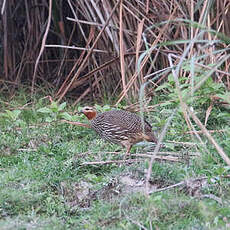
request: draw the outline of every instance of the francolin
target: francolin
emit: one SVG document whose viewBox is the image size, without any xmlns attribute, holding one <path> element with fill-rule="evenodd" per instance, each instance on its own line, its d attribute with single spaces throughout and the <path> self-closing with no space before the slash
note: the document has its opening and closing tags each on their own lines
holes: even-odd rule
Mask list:
<svg viewBox="0 0 230 230">
<path fill-rule="evenodd" d="M 126 156 L 130 154 L 130 150 L 134 144 L 145 140 L 145 141 L 157 143 L 157 140 L 154 135 L 152 130 L 152 126 L 146 121 L 143 122 L 141 118 L 137 115 L 133 113 L 127 111 L 121 110 L 115 110 L 107 111 L 102 113 L 98 113 L 93 107 L 85 106 L 81 111 L 89 120 L 92 128 L 99 134 L 99 136 L 106 140 L 116 144 L 119 144 L 126 148 Z"/>
</svg>

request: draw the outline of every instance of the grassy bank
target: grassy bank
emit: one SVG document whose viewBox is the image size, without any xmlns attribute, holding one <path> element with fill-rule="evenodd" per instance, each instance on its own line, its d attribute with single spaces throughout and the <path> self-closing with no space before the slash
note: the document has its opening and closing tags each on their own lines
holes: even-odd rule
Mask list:
<svg viewBox="0 0 230 230">
<path fill-rule="evenodd" d="M 87 122 L 83 116 L 74 115 L 77 109 L 64 104 L 60 105 L 52 104 L 46 99 L 40 99 L 26 105 L 26 97 L 18 96 L 10 104 L 1 99 L 0 138 L 0 223 L 1 229 L 227 229 L 230 225 L 230 217 L 229 198 L 230 194 L 229 181 L 229 169 L 217 153 L 213 146 L 204 140 L 204 147 L 192 139 L 180 113 L 175 116 L 164 140 L 166 147 L 158 153 L 152 167 L 152 174 L 150 180 L 151 195 L 145 196 L 145 181 L 149 158 L 144 158 L 143 153 L 150 156 L 155 146 L 139 145 L 132 149 L 132 160 L 137 158 L 137 162 L 115 163 L 123 158 L 124 150 L 120 147 L 100 140 L 92 130 L 63 122 L 63 119 L 75 120 L 82 123 Z M 159 131 L 165 123 L 171 109 L 167 106 L 162 108 L 158 107 L 154 112 L 149 113 L 149 120 Z M 216 115 L 221 112 L 218 108 L 214 108 L 210 117 L 210 129 L 216 130 L 225 128 L 229 128 L 225 120 L 220 117 L 216 123 Z M 224 148 L 227 153 L 229 133 L 214 132 L 213 136 Z M 101 110 L 110 109 L 102 106 Z"/>
</svg>

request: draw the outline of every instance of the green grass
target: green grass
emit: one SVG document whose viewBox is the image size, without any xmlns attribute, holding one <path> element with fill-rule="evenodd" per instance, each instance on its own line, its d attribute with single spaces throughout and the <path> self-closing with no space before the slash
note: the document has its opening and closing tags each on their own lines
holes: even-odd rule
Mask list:
<svg viewBox="0 0 230 230">
<path fill-rule="evenodd" d="M 229 179 L 222 176 L 229 174 L 229 169 L 219 156 L 213 146 L 205 141 L 208 153 L 198 148 L 168 144 L 166 151 L 178 152 L 182 162 L 158 161 L 154 162 L 151 178 L 151 185 L 160 188 L 172 185 L 187 179 L 208 176 L 206 182 L 196 188 L 189 186 L 182 186 L 154 193 L 147 198 L 143 192 L 143 185 L 138 187 L 144 180 L 148 164 L 147 160 L 141 162 L 117 166 L 117 164 L 82 166 L 83 162 L 123 159 L 122 149 L 117 146 L 109 144 L 99 139 L 92 130 L 59 122 L 63 115 L 63 111 L 58 111 L 55 106 L 47 113 L 42 113 L 38 110 L 50 105 L 44 101 L 40 100 L 20 110 L 20 114 L 6 114 L 6 110 L 12 111 L 26 104 L 26 96 L 20 96 L 7 106 L 2 106 L 0 121 L 0 229 L 131 229 L 227 229 L 230 224 L 230 187 Z M 175 116 L 164 140 L 187 141 L 194 142 L 189 135 L 183 135 L 187 128 L 180 113 Z M 158 112 L 163 116 L 157 117 L 157 112 L 150 115 L 149 120 L 156 125 L 164 124 L 170 112 L 170 107 L 165 107 Z M 221 112 L 215 107 L 210 117 L 213 122 L 212 129 L 220 129 L 224 126 L 228 128 L 228 122 L 224 119 L 216 121 L 216 115 Z M 214 136 L 228 154 L 229 133 L 219 134 L 214 134 Z M 186 159 L 186 154 L 199 151 L 200 156 Z M 132 153 L 147 151 L 138 146 L 132 149 Z M 74 119 L 85 123 L 87 121 L 81 116 Z M 64 110 L 70 113 L 75 109 L 67 106 Z M 108 154 L 117 150 L 121 150 L 119 154 Z M 222 203 L 215 201 L 210 194 L 219 199 Z M 131 181 L 136 181 L 136 185 L 130 185 Z M 128 182 L 124 182 L 124 178 L 128 178 Z"/>
</svg>

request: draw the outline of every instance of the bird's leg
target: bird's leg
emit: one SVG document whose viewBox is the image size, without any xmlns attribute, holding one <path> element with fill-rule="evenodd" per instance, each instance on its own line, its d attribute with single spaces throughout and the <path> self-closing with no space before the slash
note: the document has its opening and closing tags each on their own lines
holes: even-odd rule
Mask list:
<svg viewBox="0 0 230 230">
<path fill-rule="evenodd" d="M 132 145 L 130 144 L 126 146 L 126 152 L 124 158 L 124 159 L 128 159 L 130 156 L 130 152 Z"/>
<path fill-rule="evenodd" d="M 126 152 L 124 158 L 125 159 L 129 158 L 130 154 L 130 149 L 131 151 L 132 143 L 128 140 L 124 140 L 126 141 L 122 141 L 120 144 L 124 147 L 126 148 Z"/>
</svg>

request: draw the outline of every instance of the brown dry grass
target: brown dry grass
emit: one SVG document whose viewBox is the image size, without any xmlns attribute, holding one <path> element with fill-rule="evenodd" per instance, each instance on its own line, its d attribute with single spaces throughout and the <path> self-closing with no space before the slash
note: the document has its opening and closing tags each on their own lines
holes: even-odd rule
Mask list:
<svg viewBox="0 0 230 230">
<path fill-rule="evenodd" d="M 1 90 L 6 90 L 13 92 L 17 88 L 26 84 L 31 86 L 42 85 L 55 89 L 58 100 L 62 99 L 67 93 L 75 96 L 75 104 L 86 98 L 94 98 L 103 99 L 105 94 L 110 97 L 119 96 L 118 102 L 125 98 L 128 103 L 131 98 L 137 98 L 139 93 L 140 85 L 150 80 L 149 92 L 151 96 L 155 89 L 165 80 L 169 72 L 165 71 L 169 66 L 168 54 L 174 54 L 174 63 L 179 63 L 181 57 L 191 40 L 197 37 L 200 32 L 206 30 L 199 38 L 210 42 L 217 39 L 222 39 L 218 45 L 202 46 L 197 42 L 192 45 L 186 59 L 190 60 L 193 55 L 206 55 L 204 65 L 218 62 L 219 58 L 227 52 L 215 53 L 215 51 L 229 47 L 230 26 L 229 26 L 230 14 L 229 10 L 230 2 L 226 0 L 212 2 L 207 0 L 199 1 L 182 1 L 178 0 L 164 1 L 148 0 L 144 1 L 134 0 L 123 0 L 101 1 L 90 0 L 46 1 L 42 0 L 20 1 L 3 1 L 1 5 L 2 18 L 0 25 L 2 45 L 0 49 L 3 56 L 1 60 L 0 81 Z M 225 83 L 228 89 L 230 88 L 229 75 L 225 75 L 229 69 L 230 61 L 226 60 L 222 66 L 222 72 L 217 72 L 217 80 Z M 177 40 L 189 41 L 178 43 L 166 43 Z M 207 30 L 212 29 L 223 34 L 217 34 Z M 182 71 L 180 75 L 188 77 L 187 73 Z M 52 2 L 52 11 L 50 15 L 49 11 Z M 193 24 L 188 22 L 196 22 L 200 25 Z M 48 28 L 49 15 L 51 20 Z M 162 74 L 155 74 L 160 70 Z"/>
</svg>

